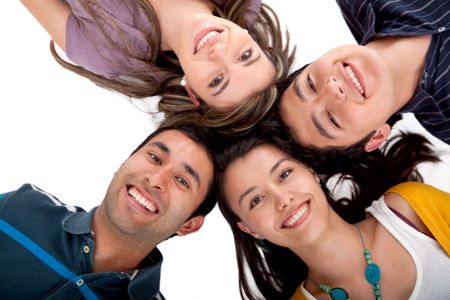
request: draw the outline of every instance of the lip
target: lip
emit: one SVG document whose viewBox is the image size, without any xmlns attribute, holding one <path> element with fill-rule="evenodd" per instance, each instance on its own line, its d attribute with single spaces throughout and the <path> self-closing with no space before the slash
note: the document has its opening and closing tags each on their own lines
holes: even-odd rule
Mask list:
<svg viewBox="0 0 450 300">
<path fill-rule="evenodd" d="M 292 229 L 297 227 L 301 225 L 308 217 L 310 213 L 311 209 L 311 199 L 306 199 L 308 200 L 304 201 L 289 212 L 287 216 L 283 218 L 283 220 L 281 223 L 280 228 L 283 229 Z M 285 226 L 284 223 L 288 220 L 294 215 L 295 215 L 300 208 L 304 206 L 305 204 L 306 206 L 306 212 L 293 224 L 289 226 Z"/>
<path fill-rule="evenodd" d="M 129 184 L 131 185 L 126 185 L 126 187 L 125 191 L 127 199 L 130 205 L 136 210 L 142 213 L 153 216 L 158 215 L 160 212 L 159 204 L 156 198 L 149 194 L 146 190 L 134 185 Z M 153 204 L 156 208 L 156 212 L 151 212 L 146 208 L 136 201 L 132 196 L 128 194 L 128 191 L 131 187 L 135 189 L 144 197 Z"/>
<path fill-rule="evenodd" d="M 222 29 L 215 27 L 208 27 L 203 29 L 195 36 L 193 46 L 193 52 L 194 56 L 197 52 L 196 50 L 198 44 L 203 37 L 210 32 L 215 31 L 219 32 L 220 33 L 216 36 L 207 41 L 207 43 L 201 48 L 203 48 L 212 41 L 216 40 L 219 35 L 223 32 L 223 29 Z"/>
<path fill-rule="evenodd" d="M 340 71 L 348 86 L 350 86 L 352 90 L 356 92 L 356 93 L 359 97 L 364 99 L 367 95 L 367 92 L 363 76 L 362 75 L 358 68 L 353 64 L 348 62 L 344 62 L 340 67 Z M 361 94 L 359 90 L 355 85 L 345 70 L 345 66 L 349 66 L 352 69 L 355 76 L 361 85 L 361 87 L 364 93 L 364 95 Z"/>
</svg>

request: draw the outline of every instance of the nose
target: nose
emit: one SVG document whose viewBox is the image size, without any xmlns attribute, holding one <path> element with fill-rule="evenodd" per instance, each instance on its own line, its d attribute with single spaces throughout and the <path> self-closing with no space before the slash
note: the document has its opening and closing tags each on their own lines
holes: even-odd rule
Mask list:
<svg viewBox="0 0 450 300">
<path fill-rule="evenodd" d="M 280 211 L 286 210 L 290 205 L 294 199 L 292 192 L 287 191 L 278 191 L 275 196 L 276 197 L 275 206 L 276 204 L 276 209 Z"/>
<path fill-rule="evenodd" d="M 146 176 L 146 178 L 145 178 L 150 189 L 155 190 L 160 192 L 164 192 L 166 190 L 166 186 L 167 174 L 164 170 L 157 170 L 159 171 L 152 170 L 152 172 L 149 172 Z"/>
<path fill-rule="evenodd" d="M 211 45 L 211 46 L 209 50 L 209 58 L 214 61 L 215 60 L 224 60 L 226 54 L 228 49 L 227 43 L 226 43 L 222 41 L 218 41 Z"/>
<path fill-rule="evenodd" d="M 331 94 L 331 98 L 338 101 L 342 101 L 345 100 L 346 96 L 344 89 L 341 82 L 333 76 L 331 76 L 327 79 L 326 84 L 326 90 Z"/>
</svg>

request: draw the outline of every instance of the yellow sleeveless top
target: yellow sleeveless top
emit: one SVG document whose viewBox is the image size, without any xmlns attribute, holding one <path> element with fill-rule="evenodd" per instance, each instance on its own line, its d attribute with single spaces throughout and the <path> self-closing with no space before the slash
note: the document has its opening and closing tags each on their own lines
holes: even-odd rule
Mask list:
<svg viewBox="0 0 450 300">
<path fill-rule="evenodd" d="M 434 237 L 447 254 L 450 256 L 450 194 L 429 185 L 417 182 L 406 182 L 397 185 L 389 189 L 385 194 L 392 192 L 397 194 L 404 198 L 413 209 L 430 231 Z M 289 300 L 306 300 L 308 299 L 303 293 L 300 286 Z"/>
<path fill-rule="evenodd" d="M 414 210 L 433 235 L 434 237 L 447 254 L 450 256 L 450 194 L 426 184 L 415 182 L 405 182 L 391 188 L 385 193 L 393 192 L 404 198 Z"/>
</svg>

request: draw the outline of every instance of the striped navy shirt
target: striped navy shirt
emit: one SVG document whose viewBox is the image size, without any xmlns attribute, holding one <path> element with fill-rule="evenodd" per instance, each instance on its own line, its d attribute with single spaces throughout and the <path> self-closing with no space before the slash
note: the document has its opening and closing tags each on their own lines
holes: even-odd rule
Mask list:
<svg viewBox="0 0 450 300">
<path fill-rule="evenodd" d="M 433 35 L 426 57 L 425 66 L 420 78 L 420 82 L 412 99 L 402 108 L 399 112 L 412 112 L 425 129 L 448 144 L 450 144 L 450 0 L 336 0 L 339 6 L 346 22 L 353 35 L 359 44 L 364 45 L 377 38 L 392 36 L 406 36 Z"/>
<path fill-rule="evenodd" d="M 16 191 L 5 194 L 0 194 L 0 264 L 1 268 L 0 277 L 0 299 L 51 299 L 55 300 L 78 299 L 121 300 L 125 299 L 138 300 L 165 300 L 159 290 L 162 255 L 156 247 L 141 263 L 140 269 L 127 272 L 107 272 L 93 273 L 93 257 L 95 244 L 92 234 L 92 221 L 95 208 L 88 212 L 78 207 L 69 206 L 62 203 L 57 198 L 33 185 L 26 184 Z"/>
</svg>

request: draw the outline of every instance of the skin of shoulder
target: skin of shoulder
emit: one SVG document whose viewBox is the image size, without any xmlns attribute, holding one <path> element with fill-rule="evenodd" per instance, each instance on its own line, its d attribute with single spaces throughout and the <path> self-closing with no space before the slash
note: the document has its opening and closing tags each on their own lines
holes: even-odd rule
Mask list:
<svg viewBox="0 0 450 300">
<path fill-rule="evenodd" d="M 396 210 L 405 217 L 412 223 L 423 233 L 430 237 L 433 237 L 432 234 L 413 209 L 403 197 L 396 193 L 390 192 L 385 195 L 384 198 L 386 205 Z"/>
</svg>

